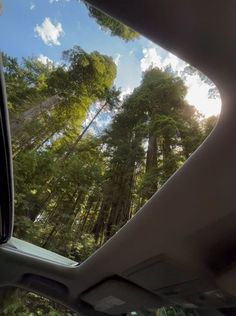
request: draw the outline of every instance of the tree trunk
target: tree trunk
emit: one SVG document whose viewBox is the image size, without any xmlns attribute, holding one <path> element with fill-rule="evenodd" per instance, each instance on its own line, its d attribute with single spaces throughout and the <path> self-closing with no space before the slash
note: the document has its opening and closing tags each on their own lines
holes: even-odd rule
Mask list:
<svg viewBox="0 0 236 316">
<path fill-rule="evenodd" d="M 163 145 L 162 143 L 163 159 L 163 174 L 164 176 L 162 182 L 164 183 L 171 177 L 176 170 L 177 169 L 177 165 L 174 152 L 173 151 L 171 145 L 171 141 L 170 137 L 166 135 L 166 137 L 164 134 Z"/>
<path fill-rule="evenodd" d="M 118 231 L 129 219 L 132 200 L 132 194 L 134 182 L 135 161 L 127 161 L 122 168 L 122 166 L 118 166 L 117 171 L 119 174 L 116 181 L 115 186 L 119 189 L 113 197 L 112 205 L 107 223 L 106 230 L 105 235 L 106 233 L 106 239 L 108 239 Z"/>
<path fill-rule="evenodd" d="M 11 123 L 11 130 L 13 137 L 16 133 L 21 127 L 25 123 L 30 121 L 36 117 L 40 114 L 45 112 L 46 111 L 50 110 L 55 106 L 59 104 L 62 100 L 58 95 L 55 95 L 48 98 L 48 99 L 34 106 L 22 113 L 20 118 L 16 120 Z"/>
<path fill-rule="evenodd" d="M 97 220 L 98 215 L 101 205 L 101 199 L 99 198 L 93 210 L 93 215 L 89 216 L 89 221 L 87 221 L 86 226 L 85 232 L 89 234 L 93 234 L 93 230 L 95 226 L 95 224 Z"/>
<path fill-rule="evenodd" d="M 91 126 L 95 120 L 101 112 L 107 105 L 106 101 L 96 113 L 93 117 L 89 123 L 84 129 L 81 134 L 77 137 L 75 141 L 67 152 L 61 157 L 61 161 L 64 162 L 74 151 L 76 147 L 76 146 L 88 130 Z M 57 185 L 60 180 L 61 177 L 57 178 L 58 179 L 52 178 L 50 182 L 51 183 L 53 183 L 53 185 L 54 189 L 49 193 L 44 202 L 45 203 L 52 197 L 56 189 Z M 63 168 L 63 165 L 62 166 Z M 54 180 L 54 183 L 53 182 Z M 42 206 L 43 208 L 43 205 Z"/>
<path fill-rule="evenodd" d="M 149 136 L 148 143 L 148 147 L 146 157 L 146 164 L 145 168 L 146 170 L 145 177 L 146 183 L 145 181 L 142 195 L 142 199 L 141 203 L 143 204 L 149 199 L 150 199 L 153 194 L 157 191 L 158 185 L 157 179 L 155 176 L 157 165 L 157 140 L 156 136 L 150 133 Z"/>
<path fill-rule="evenodd" d="M 76 193 L 77 195 L 75 202 L 74 200 L 71 206 L 70 202 L 64 209 L 69 209 L 67 210 L 71 212 L 71 216 L 67 216 L 65 221 L 65 213 L 60 210 L 59 211 L 57 215 L 54 213 L 54 222 L 53 227 L 50 232 L 42 246 L 43 248 L 49 245 L 51 241 L 54 237 L 54 235 L 60 235 L 60 231 L 61 233 L 65 228 L 66 226 L 66 230 L 71 229 L 74 218 L 76 215 L 76 207 L 78 204 L 81 197 L 80 191 L 77 188 L 76 191 L 73 193 L 71 199 Z M 61 241 L 59 237 L 58 237 L 57 241 Z"/>
<path fill-rule="evenodd" d="M 63 155 L 62 160 L 63 160 L 67 159 L 74 150 L 76 146 L 88 130 L 94 122 L 98 116 L 107 105 L 106 101 L 95 114 L 89 123 L 84 129 L 81 134 L 77 137 L 75 141 L 72 145 L 70 149 Z"/>
<path fill-rule="evenodd" d="M 103 201 L 100 208 L 97 219 L 92 232 L 94 235 L 95 241 L 98 242 L 98 240 L 102 238 L 104 236 L 100 236 L 104 234 L 101 233 L 104 233 L 105 223 L 107 221 L 107 217 L 109 213 L 109 203 L 105 200 L 103 200 Z"/>
<path fill-rule="evenodd" d="M 147 172 L 152 169 L 156 167 L 157 165 L 157 137 L 151 134 L 150 133 L 148 143 L 148 147 L 146 159 L 146 172 Z"/>
<path fill-rule="evenodd" d="M 113 168 L 112 175 L 113 175 L 110 183 L 110 187 L 113 188 L 112 197 L 110 204 L 110 211 L 109 216 L 107 222 L 105 234 L 106 239 L 108 239 L 122 227 L 130 218 L 132 201 L 132 197 L 134 185 L 136 163 L 139 159 L 139 148 L 141 141 L 140 135 L 132 133 L 130 138 L 127 142 L 127 156 L 117 163 Z"/>
<path fill-rule="evenodd" d="M 58 225 L 56 224 L 55 223 L 49 234 L 44 242 L 41 246 L 42 248 L 46 248 L 48 245 L 54 234 L 58 228 Z"/>
</svg>

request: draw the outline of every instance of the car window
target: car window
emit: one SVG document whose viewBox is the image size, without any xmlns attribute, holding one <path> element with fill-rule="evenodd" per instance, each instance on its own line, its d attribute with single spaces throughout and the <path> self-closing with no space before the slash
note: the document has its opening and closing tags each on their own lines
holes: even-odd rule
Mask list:
<svg viewBox="0 0 236 316">
<path fill-rule="evenodd" d="M 209 79 L 197 70 L 127 27 L 84 3 L 85 2 L 57 1 L 4 3 L 1 22 L 5 30 L 0 36 L 2 45 L 4 70 L 8 98 L 13 152 L 15 199 L 15 219 L 14 236 L 56 252 L 78 262 L 83 261 L 123 226 L 190 156 L 207 136 L 216 123 L 221 103 L 217 89 Z M 24 37 L 25 45 L 17 45 Z"/>
<path fill-rule="evenodd" d="M 4 316 L 18 315 L 19 316 L 33 316 L 44 315 L 55 316 L 59 315 L 64 316 L 74 316 L 77 314 L 71 311 L 59 304 L 55 302 L 51 301 L 46 298 L 34 293 L 25 291 L 25 290 L 18 288 L 7 287 L 5 288 L 1 288 L 0 293 L 1 299 L 0 314 Z"/>
</svg>

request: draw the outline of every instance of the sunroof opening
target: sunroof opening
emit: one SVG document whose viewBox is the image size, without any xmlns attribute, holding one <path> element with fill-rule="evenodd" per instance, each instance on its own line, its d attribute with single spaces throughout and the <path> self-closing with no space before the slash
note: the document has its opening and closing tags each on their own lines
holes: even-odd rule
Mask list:
<svg viewBox="0 0 236 316">
<path fill-rule="evenodd" d="M 80 1 L 64 0 L 6 2 L 0 19 L 2 31 L 0 35 L 2 47 L 11 126 L 13 154 L 15 195 L 15 221 L 14 236 L 65 256 L 77 262 L 82 262 L 119 230 L 169 178 L 199 146 L 215 126 L 221 105 L 219 94 L 213 83 L 196 69 L 127 27 Z"/>
</svg>

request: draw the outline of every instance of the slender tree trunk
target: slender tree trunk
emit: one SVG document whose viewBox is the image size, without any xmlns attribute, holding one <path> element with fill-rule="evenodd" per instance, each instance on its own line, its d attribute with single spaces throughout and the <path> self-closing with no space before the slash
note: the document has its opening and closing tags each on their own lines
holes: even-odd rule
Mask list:
<svg viewBox="0 0 236 316">
<path fill-rule="evenodd" d="M 58 232 L 62 231 L 64 227 L 68 227 L 66 228 L 69 229 L 71 228 L 71 223 L 72 223 L 74 219 L 76 206 L 77 206 L 81 197 L 80 191 L 77 189 L 72 196 L 77 192 L 77 196 L 73 204 L 71 205 L 67 205 L 67 209 L 73 213 L 71 214 L 73 215 L 65 217 L 68 219 L 64 222 L 63 221 L 63 216 L 66 214 L 59 212 L 61 213 L 57 214 L 56 220 L 54 219 L 54 223 L 53 227 L 50 232 L 42 246 L 43 247 L 45 247 L 49 245 L 55 234 L 58 234 Z M 54 218 L 56 214 L 54 212 Z"/>
<path fill-rule="evenodd" d="M 33 148 L 32 150 L 36 150 L 40 149 L 43 145 L 51 139 L 56 133 L 54 130 L 49 136 L 45 138 L 42 142 Z"/>
<path fill-rule="evenodd" d="M 73 152 L 76 147 L 76 146 L 83 137 L 94 122 L 98 116 L 103 110 L 107 105 L 106 101 L 95 114 L 89 123 L 83 130 L 76 139 L 75 141 L 67 152 L 62 156 L 62 160 L 66 160 Z"/>
<path fill-rule="evenodd" d="M 17 137 L 12 141 L 16 144 L 16 148 L 13 154 L 13 158 L 15 158 L 17 155 L 26 150 L 31 150 L 32 146 L 35 142 L 33 139 L 36 138 L 40 138 L 44 136 L 45 134 L 45 128 L 41 129 L 37 132 L 37 137 L 32 137 L 32 135 L 29 137 L 18 137 L 18 134 Z"/>
<path fill-rule="evenodd" d="M 142 201 L 141 203 L 143 204 L 156 192 L 158 187 L 157 184 L 157 179 L 152 175 L 156 173 L 157 163 L 157 140 L 156 136 L 150 133 L 149 136 L 148 143 L 148 147 L 146 157 L 146 164 L 145 168 L 146 170 L 145 177 L 147 181 L 144 188 L 142 195 Z"/>
<path fill-rule="evenodd" d="M 113 176 L 111 180 L 111 187 L 115 188 L 114 193 L 112 195 L 111 209 L 107 223 L 105 235 L 107 240 L 130 219 L 130 213 L 132 202 L 132 196 L 134 184 L 135 174 L 135 170 L 136 162 L 140 159 L 136 155 L 139 151 L 138 149 L 140 145 L 141 140 L 140 135 L 134 134 L 131 138 L 127 143 L 128 147 L 127 157 L 123 161 L 118 163 L 112 172 Z"/>
<path fill-rule="evenodd" d="M 93 234 L 93 230 L 95 226 L 96 221 L 97 221 L 99 210 L 101 207 L 101 202 L 100 197 L 97 202 L 95 208 L 94 206 L 93 214 L 95 215 L 90 216 L 90 220 L 86 222 L 86 229 L 85 231 L 90 234 Z"/>
<path fill-rule="evenodd" d="M 84 228 L 88 219 L 89 215 L 91 211 L 91 210 L 89 207 L 86 211 L 86 213 L 83 217 L 83 219 L 81 225 L 79 225 L 79 230 L 78 234 L 77 236 L 79 240 L 82 234 L 83 236 L 84 230 Z"/>
<path fill-rule="evenodd" d="M 162 147 L 163 155 L 163 166 L 164 176 L 163 183 L 167 181 L 170 176 L 176 171 L 177 167 L 175 156 L 171 147 L 171 139 L 170 137 L 166 135 L 166 137 L 164 134 Z"/>
<path fill-rule="evenodd" d="M 108 239 L 129 220 L 130 216 L 130 210 L 132 202 L 132 194 L 134 182 L 135 161 L 131 161 L 131 162 L 124 165 L 122 169 L 119 165 L 119 172 L 122 171 L 117 180 L 117 186 L 119 187 L 119 191 L 113 196 L 113 200 L 112 205 L 107 223 L 106 230 L 106 239 Z"/>
<path fill-rule="evenodd" d="M 21 117 L 17 120 L 16 120 L 11 123 L 11 130 L 13 137 L 16 133 L 21 127 L 25 123 L 30 121 L 36 117 L 40 114 L 45 112 L 46 111 L 50 110 L 61 102 L 63 100 L 57 95 L 55 95 L 48 98 L 48 99 L 32 107 L 21 114 Z"/>
<path fill-rule="evenodd" d="M 148 147 L 146 159 L 146 172 L 147 172 L 152 169 L 156 167 L 157 165 L 157 137 L 151 134 L 149 136 L 148 143 Z"/>
<path fill-rule="evenodd" d="M 76 146 L 86 133 L 93 123 L 98 116 L 107 105 L 106 101 L 96 113 L 93 117 L 89 123 L 84 129 L 80 135 L 79 133 L 79 135 L 68 151 L 61 157 L 61 160 L 62 162 L 66 160 L 74 151 L 76 147 Z M 53 183 L 53 187 L 54 189 L 49 193 L 44 202 L 46 204 L 53 195 L 56 190 L 57 185 L 60 180 L 61 177 L 58 178 L 57 179 L 53 178 L 51 179 L 50 183 Z M 43 205 L 42 206 L 43 208 Z"/>
<path fill-rule="evenodd" d="M 79 220 L 79 224 L 77 226 L 77 231 L 76 235 L 79 240 L 81 236 L 84 232 L 84 229 L 87 222 L 89 216 L 93 208 L 94 201 L 94 196 L 90 196 L 87 201 L 85 208 L 85 213 Z M 99 201 L 99 198 L 96 204 L 96 206 Z"/>
<path fill-rule="evenodd" d="M 101 236 L 100 236 L 103 231 L 104 233 L 105 223 L 107 221 L 107 217 L 109 213 L 109 203 L 105 200 L 104 199 L 101 205 L 97 219 L 93 229 L 93 233 L 94 235 L 95 241 L 98 241 Z"/>
<path fill-rule="evenodd" d="M 41 246 L 41 247 L 46 248 L 46 247 L 49 243 L 53 236 L 56 231 L 56 230 L 58 227 L 58 226 L 56 223 L 51 230 L 49 234 L 44 242 Z"/>
</svg>

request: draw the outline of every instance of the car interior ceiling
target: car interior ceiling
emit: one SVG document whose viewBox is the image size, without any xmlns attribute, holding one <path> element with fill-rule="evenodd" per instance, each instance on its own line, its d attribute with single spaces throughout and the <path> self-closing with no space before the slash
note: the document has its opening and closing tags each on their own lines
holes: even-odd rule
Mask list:
<svg viewBox="0 0 236 316">
<path fill-rule="evenodd" d="M 194 0 L 165 1 L 157 0 L 134 1 L 88 0 L 92 5 L 123 22 L 205 73 L 217 86 L 221 94 L 222 102 L 222 112 L 216 127 L 201 146 L 167 182 L 158 193 L 154 195 L 128 223 L 103 246 L 81 265 L 54 262 L 45 253 L 45 258 L 26 252 L 21 244 L 17 244 L 6 238 L 0 248 L 0 286 L 17 286 L 40 294 L 61 303 L 82 315 L 126 315 L 128 311 L 174 305 L 182 306 L 189 315 L 236 315 L 236 243 L 235 183 L 236 173 L 236 148 L 234 148 L 236 128 L 235 120 L 236 112 L 235 100 L 236 36 L 236 2 L 219 0 L 212 1 Z M 11 215 L 11 166 L 8 134 L 4 133 L 0 151 L 7 153 L 6 160 L 9 169 L 5 181 L 7 202 L 1 198 L 1 208 L 9 209 L 7 234 L 10 238 L 9 219 Z M 4 130 L 7 130 L 6 113 L 1 110 L 1 121 L 5 121 Z M 7 168 L 3 163 L 1 173 Z"/>
</svg>

